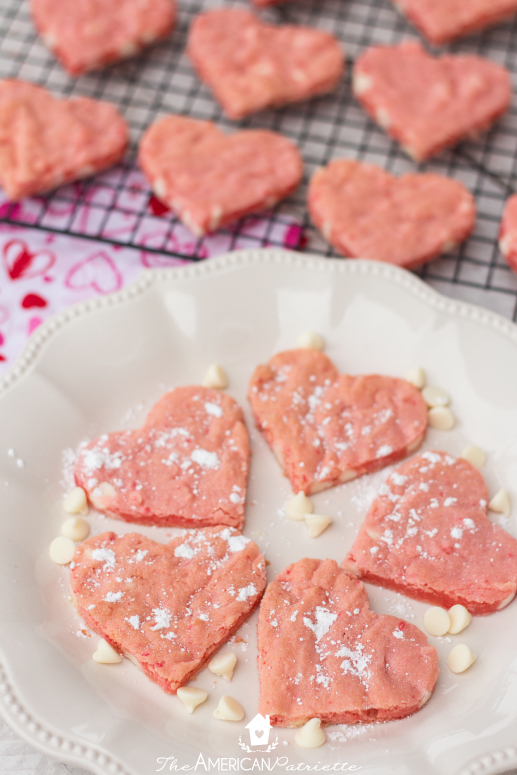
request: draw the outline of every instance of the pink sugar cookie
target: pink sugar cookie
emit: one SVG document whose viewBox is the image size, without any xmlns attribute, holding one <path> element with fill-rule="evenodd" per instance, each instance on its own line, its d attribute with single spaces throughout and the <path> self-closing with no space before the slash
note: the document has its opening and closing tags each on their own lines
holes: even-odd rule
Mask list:
<svg viewBox="0 0 517 775">
<path fill-rule="evenodd" d="M 219 391 L 197 386 L 177 388 L 166 394 L 155 404 L 141 429 L 106 434 L 82 447 L 79 453 L 75 471 L 76 484 L 84 488 L 91 504 L 108 515 L 130 522 L 150 525 L 196 527 L 227 525 L 241 529 L 243 524 L 249 459 L 248 437 L 241 408 L 233 398 Z"/>
<path fill-rule="evenodd" d="M 487 518 L 488 490 L 480 472 L 464 459 L 457 459 L 445 452 L 433 451 L 420 454 L 405 462 L 388 476 L 361 527 L 356 540 L 343 565 L 345 569 L 354 571 L 366 581 L 395 590 L 414 598 L 448 608 L 461 603 L 473 614 L 488 614 L 503 608 L 514 599 L 517 589 L 517 540 Z"/>
<path fill-rule="evenodd" d="M 322 353 L 314 350 L 298 349 L 277 354 L 265 365 L 258 366 L 251 379 L 248 394 L 255 420 L 290 481 L 294 492 L 302 490 L 307 494 L 315 493 L 393 463 L 416 449 L 423 441 L 427 425 L 427 408 L 418 390 L 404 380 L 378 375 L 360 376 L 340 375 L 333 363 Z"/>
<path fill-rule="evenodd" d="M 260 691 L 259 711 L 275 725 L 297 728 L 316 716 L 325 724 L 350 724 L 399 719 L 418 711 L 431 697 L 438 675 L 438 658 L 435 648 L 428 645 L 426 637 L 417 627 L 395 616 L 379 615 L 370 610 L 364 584 L 354 576 L 340 569 L 333 560 L 318 560 L 305 558 L 286 568 L 268 587 L 261 604 L 258 629 Z"/>
<path fill-rule="evenodd" d="M 260 600 L 266 581 L 264 559 L 255 544 L 233 529 L 220 527 L 196 531 L 174 539 L 164 546 L 136 532 L 120 536 L 109 531 L 83 542 L 76 551 L 70 579 L 70 589 L 75 606 L 87 625 L 138 666 L 165 691 L 173 693 L 192 678 L 250 615 Z"/>
<path fill-rule="evenodd" d="M 20 80 L 2 80 L 0 86 L 0 182 L 9 200 L 17 200 L 47 191 L 69 182 L 95 173 L 117 163 L 124 155 L 128 142 L 128 127 L 114 105 L 84 97 L 57 99 L 44 88 Z"/>
</svg>

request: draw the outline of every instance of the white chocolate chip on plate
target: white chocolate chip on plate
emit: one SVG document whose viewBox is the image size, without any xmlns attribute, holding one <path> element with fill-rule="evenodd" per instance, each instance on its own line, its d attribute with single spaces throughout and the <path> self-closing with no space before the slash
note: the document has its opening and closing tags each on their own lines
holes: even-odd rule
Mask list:
<svg viewBox="0 0 517 775">
<path fill-rule="evenodd" d="M 503 514 L 507 518 L 510 514 L 511 508 L 510 499 L 508 493 L 506 489 L 502 488 L 496 493 L 490 501 L 488 505 L 489 510 L 494 512 Z"/>
<path fill-rule="evenodd" d="M 461 604 L 456 604 L 450 608 L 448 612 L 451 623 L 448 632 L 451 634 L 457 634 L 466 628 L 470 624 L 472 617 L 469 611 Z"/>
<path fill-rule="evenodd" d="M 208 694 L 205 690 L 197 687 L 180 687 L 177 691 L 177 696 L 187 709 L 189 713 L 193 713 L 196 707 L 206 701 Z"/>
<path fill-rule="evenodd" d="M 215 363 L 210 365 L 204 377 L 203 384 L 206 387 L 218 389 L 224 389 L 228 387 L 228 378 L 226 373 L 222 367 L 218 364 Z"/>
<path fill-rule="evenodd" d="M 449 395 L 441 388 L 434 386 L 426 386 L 422 391 L 422 396 L 428 407 L 442 407 L 447 406 L 450 402 Z"/>
<path fill-rule="evenodd" d="M 323 350 L 325 346 L 325 342 L 323 338 L 319 333 L 312 331 L 307 331 L 302 334 L 299 338 L 298 343 L 298 347 L 308 349 Z"/>
<path fill-rule="evenodd" d="M 226 652 L 215 657 L 209 662 L 208 667 L 210 671 L 217 675 L 224 677 L 226 681 L 230 682 L 232 678 L 237 659 L 236 653 L 231 652 Z"/>
<path fill-rule="evenodd" d="M 434 636 L 442 636 L 449 632 L 451 624 L 449 613 L 444 609 L 437 606 L 431 607 L 425 612 L 423 622 L 425 628 L 428 633 Z"/>
<path fill-rule="evenodd" d="M 75 544 L 69 537 L 59 536 L 52 541 L 49 549 L 50 557 L 56 564 L 63 565 L 69 564 L 72 560 L 75 553 Z"/>
<path fill-rule="evenodd" d="M 90 529 L 89 523 L 80 516 L 73 516 L 64 521 L 61 527 L 61 534 L 67 537 L 74 541 L 82 541 L 89 535 Z"/>
<path fill-rule="evenodd" d="M 84 514 L 88 513 L 88 506 L 86 493 L 82 487 L 74 487 L 66 496 L 63 502 L 63 507 L 65 511 L 71 514 L 75 514 L 79 513 Z"/>
<path fill-rule="evenodd" d="M 309 535 L 311 538 L 318 537 L 333 521 L 331 517 L 317 514 L 305 514 L 305 521 L 309 529 Z"/>
<path fill-rule="evenodd" d="M 428 423 L 430 427 L 440 430 L 449 430 L 453 428 L 455 424 L 455 416 L 449 408 L 442 406 L 437 406 L 428 410 Z"/>
<path fill-rule="evenodd" d="M 93 655 L 93 660 L 100 664 L 116 664 L 121 662 L 122 658 L 118 652 L 105 640 L 101 639 L 97 645 L 97 649 Z"/>
<path fill-rule="evenodd" d="M 477 446 L 473 445 L 469 445 L 461 453 L 460 457 L 468 461 L 473 466 L 478 469 L 482 468 L 486 461 L 486 454 L 483 449 Z"/>
<path fill-rule="evenodd" d="M 305 515 L 313 512 L 313 506 L 311 501 L 301 490 L 287 502 L 285 508 L 285 512 L 288 517 L 296 521 L 304 521 Z"/>
<path fill-rule="evenodd" d="M 426 378 L 425 373 L 423 368 L 419 367 L 414 367 L 407 372 L 405 379 L 418 389 L 421 390 L 425 387 L 426 383 Z"/>
<path fill-rule="evenodd" d="M 457 644 L 451 651 L 448 656 L 447 663 L 450 670 L 455 673 L 460 673 L 466 670 L 476 661 L 477 657 L 466 644 Z"/>
<path fill-rule="evenodd" d="M 316 748 L 322 745 L 326 742 L 326 736 L 321 726 L 321 722 L 319 718 L 313 718 L 295 732 L 295 741 L 300 747 L 307 748 Z"/>
<path fill-rule="evenodd" d="M 221 720 L 234 721 L 241 721 L 244 717 L 244 711 L 242 707 L 235 699 L 228 695 L 224 695 L 220 700 L 217 708 L 213 714 L 214 717 Z"/>
</svg>

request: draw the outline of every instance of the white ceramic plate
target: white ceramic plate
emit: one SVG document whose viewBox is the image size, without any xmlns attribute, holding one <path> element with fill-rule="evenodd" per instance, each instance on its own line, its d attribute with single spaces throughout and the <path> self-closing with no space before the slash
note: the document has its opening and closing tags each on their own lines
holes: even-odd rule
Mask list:
<svg viewBox="0 0 517 775">
<path fill-rule="evenodd" d="M 248 380 L 254 367 L 275 352 L 295 346 L 300 332 L 313 328 L 325 336 L 328 354 L 343 371 L 403 375 L 413 365 L 424 365 L 431 382 L 449 390 L 458 422 L 453 432 L 429 431 L 425 446 L 459 454 L 467 443 L 477 443 L 489 453 L 484 473 L 491 492 L 505 485 L 517 505 L 517 327 L 493 314 L 440 296 L 408 272 L 374 262 L 331 260 L 266 250 L 237 253 L 175 270 L 146 272 L 131 289 L 71 309 L 38 328 L 17 364 L 0 382 L 0 670 L 0 710 L 11 725 L 34 745 L 62 759 L 101 773 L 140 775 L 196 763 L 220 760 L 210 771 L 244 771 L 263 758 L 274 773 L 288 772 L 287 766 L 348 763 L 374 775 L 457 775 L 498 773 L 516 765 L 517 679 L 517 602 L 491 617 L 479 618 L 454 642 L 467 641 L 479 658 L 467 673 L 454 676 L 444 664 L 452 643 L 432 638 L 440 654 L 441 672 L 436 691 L 426 707 L 411 718 L 382 725 L 329 728 L 329 741 L 325 747 L 308 752 L 295 746 L 293 730 L 277 730 L 279 743 L 271 753 L 246 753 L 238 743 L 250 744 L 245 726 L 256 713 L 258 693 L 254 618 L 240 632 L 238 668 L 231 686 L 204 670 L 194 683 L 209 690 L 209 700 L 190 717 L 177 699 L 164 693 L 128 662 L 106 667 L 91 661 L 96 639 L 86 632 L 67 597 L 68 570 L 51 564 L 47 550 L 62 521 L 63 453 L 85 438 L 104 431 L 137 426 L 156 399 L 171 386 L 200 382 L 209 363 L 220 362 L 230 374 L 230 393 L 244 405 L 252 438 L 253 456 L 245 532 L 259 543 L 269 561 L 269 579 L 286 565 L 304 556 L 343 558 L 386 470 L 315 496 L 315 510 L 334 516 L 334 524 L 319 539 L 308 539 L 303 525 L 287 520 L 281 510 L 291 490 L 261 436 L 253 429 L 245 397 Z M 378 613 L 396 613 L 421 626 L 425 605 L 370 586 L 371 605 Z M 212 715 L 220 696 L 228 691 L 245 706 L 244 723 L 217 722 Z M 91 514 L 92 532 L 132 530 L 130 525 Z M 173 531 L 148 527 L 146 534 L 164 542 Z M 514 533 L 514 517 L 504 523 Z M 157 758 L 173 757 L 165 766 Z"/>
</svg>

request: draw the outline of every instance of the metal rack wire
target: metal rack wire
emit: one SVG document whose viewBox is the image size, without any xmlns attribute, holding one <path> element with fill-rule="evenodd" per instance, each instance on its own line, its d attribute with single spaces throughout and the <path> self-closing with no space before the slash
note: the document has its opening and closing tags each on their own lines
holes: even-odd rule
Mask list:
<svg viewBox="0 0 517 775">
<path fill-rule="evenodd" d="M 236 124 L 226 119 L 208 89 L 197 78 L 184 52 L 189 24 L 198 12 L 221 5 L 221 0 L 179 0 L 179 20 L 171 38 L 145 51 L 137 58 L 76 79 L 69 77 L 39 40 L 31 21 L 27 0 L 0 0 L 0 77 L 17 77 L 45 86 L 59 96 L 83 95 L 115 102 L 131 126 L 132 144 L 125 163 L 92 179 L 61 188 L 44 197 L 34 197 L 17 206 L 0 200 L 0 222 L 25 226 L 89 238 L 193 260 L 201 259 L 210 251 L 276 245 L 275 224 L 297 224 L 290 246 L 328 256 L 337 255 L 310 224 L 305 205 L 307 183 L 314 170 L 332 159 L 345 156 L 375 163 L 395 174 L 427 169 L 461 180 L 476 197 L 478 216 L 475 233 L 455 252 L 419 269 L 419 274 L 445 293 L 478 302 L 517 320 L 517 277 L 510 271 L 497 248 L 498 225 L 506 198 L 513 192 L 517 169 L 517 105 L 483 138 L 465 143 L 418 168 L 367 116 L 354 99 L 349 85 L 352 60 L 368 45 L 396 42 L 418 34 L 399 14 L 390 0 L 294 0 L 263 14 L 266 19 L 307 25 L 333 32 L 342 42 L 348 58 L 347 76 L 331 95 L 280 110 L 264 112 Z M 261 127 L 281 132 L 297 143 L 305 162 L 305 179 L 296 193 L 262 218 L 246 218 L 215 236 L 197 240 L 153 198 L 147 182 L 134 163 L 140 134 L 156 117 L 171 112 L 217 121 L 222 128 Z M 517 87 L 517 16 L 514 20 L 462 40 L 449 47 L 449 51 L 482 54 L 507 67 Z M 225 4 L 246 5 L 238 0 L 225 0 Z"/>
</svg>

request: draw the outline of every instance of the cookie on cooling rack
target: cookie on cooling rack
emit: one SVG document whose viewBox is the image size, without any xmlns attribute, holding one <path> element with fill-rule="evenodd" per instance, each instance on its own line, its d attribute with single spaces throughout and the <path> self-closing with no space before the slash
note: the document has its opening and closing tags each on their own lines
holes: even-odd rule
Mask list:
<svg viewBox="0 0 517 775">
<path fill-rule="evenodd" d="M 310 182 L 308 194 L 308 207 L 311 218 L 322 234 L 338 251 L 347 256 L 374 259 L 408 268 L 416 266 L 452 249 L 466 239 L 473 229 L 475 220 L 475 202 L 469 191 L 458 181 L 435 174 L 409 174 L 397 178 L 377 166 L 348 159 L 335 160 L 315 173 Z"/>
<path fill-rule="evenodd" d="M 359 722 L 386 721 L 405 717 L 418 711 L 431 697 L 439 673 L 437 649 L 429 645 L 423 632 L 414 625 L 394 616 L 375 614 L 370 608 L 364 584 L 354 576 L 340 569 L 335 561 L 304 558 L 283 570 L 268 587 L 261 604 L 258 629 L 260 692 L 259 713 L 269 717 L 273 725 L 297 727 L 316 717 L 324 724 L 354 724 Z"/>
<path fill-rule="evenodd" d="M 342 78 L 344 67 L 344 56 L 340 45 L 336 38 L 328 33 L 309 28 L 290 25 L 276 26 L 264 23 L 256 16 L 245 9 L 215 9 L 196 17 L 190 30 L 187 51 L 201 79 L 210 86 L 227 115 L 233 119 L 240 119 L 247 115 L 269 107 L 274 107 L 307 99 L 333 90 Z"/>
<path fill-rule="evenodd" d="M 266 130 L 246 130 L 227 135 L 211 122 L 171 115 L 158 120 L 146 132 L 140 144 L 138 161 L 142 169 L 150 181 L 156 196 L 175 212 L 195 236 L 201 236 L 245 215 L 271 207 L 294 190 L 300 183 L 303 171 L 303 162 L 296 146 L 282 135 Z"/>
<path fill-rule="evenodd" d="M 416 161 L 422 161 L 459 142 L 462 138 L 487 129 L 508 109 L 511 99 L 511 85 L 508 70 L 486 59 L 471 55 L 449 55 L 438 57 L 429 56 L 418 42 L 406 42 L 396 46 L 378 46 L 367 49 L 357 60 L 354 67 L 353 86 L 354 94 L 374 120 L 390 135 L 401 143 L 405 151 Z"/>
<path fill-rule="evenodd" d="M 124 154 L 128 143 L 128 127 L 114 105 L 88 98 L 56 99 L 44 88 L 18 80 L 0 80 L 0 143 L 2 150 L 0 157 L 0 182 L 9 200 L 15 200 L 44 192 L 81 177 L 89 176 L 118 162 Z"/>
<path fill-rule="evenodd" d="M 175 21 L 176 9 L 174 0 L 94 0 L 31 0 L 31 9 L 34 22 L 44 41 L 72 76 L 79 74 L 137 54 L 147 45 L 169 35 Z"/>
<path fill-rule="evenodd" d="M 122 536 L 107 532 L 83 542 L 76 551 L 70 577 L 70 589 L 73 602 L 88 626 L 139 667 L 166 692 L 173 693 L 192 678 L 206 663 L 210 657 L 246 620 L 258 604 L 266 583 L 265 562 L 255 543 L 228 527 L 194 531 L 188 535 L 175 538 L 165 545 L 133 532 Z"/>
<path fill-rule="evenodd" d="M 499 248 L 511 269 L 517 273 L 517 194 L 513 194 L 507 201 L 505 205 L 501 222 L 499 236 Z"/>
<path fill-rule="evenodd" d="M 455 0 L 392 0 L 396 6 L 421 32 L 430 42 L 436 45 L 442 45 L 454 39 L 491 25 L 512 15 L 517 9 L 517 0 Z"/>
</svg>

